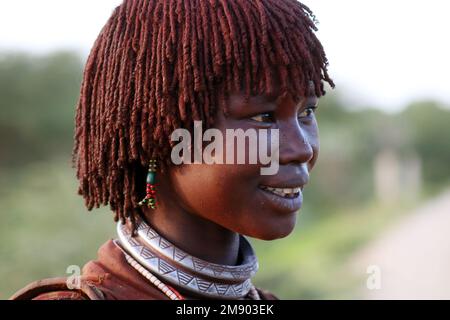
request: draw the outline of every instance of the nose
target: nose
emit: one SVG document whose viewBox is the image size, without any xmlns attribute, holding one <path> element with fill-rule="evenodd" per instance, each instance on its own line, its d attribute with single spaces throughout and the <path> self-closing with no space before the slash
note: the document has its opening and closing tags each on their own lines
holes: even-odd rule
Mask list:
<svg viewBox="0 0 450 320">
<path fill-rule="evenodd" d="M 280 146 L 279 161 L 281 165 L 285 164 L 284 165 L 292 163 L 307 163 L 313 159 L 314 153 L 313 149 L 309 141 L 307 132 L 303 129 L 296 122 L 287 124 L 282 128 L 280 128 Z"/>
</svg>

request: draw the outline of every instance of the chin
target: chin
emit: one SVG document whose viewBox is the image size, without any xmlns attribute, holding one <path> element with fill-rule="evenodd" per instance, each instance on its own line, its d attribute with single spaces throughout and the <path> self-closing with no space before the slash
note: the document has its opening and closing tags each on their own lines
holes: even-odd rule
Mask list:
<svg viewBox="0 0 450 320">
<path fill-rule="evenodd" d="M 297 216 L 297 212 L 292 213 L 283 217 L 278 217 L 275 219 L 266 220 L 265 223 L 260 223 L 255 226 L 255 229 L 248 233 L 247 235 L 253 238 L 261 240 L 269 241 L 284 238 L 291 234 L 295 227 L 296 223 Z"/>
</svg>

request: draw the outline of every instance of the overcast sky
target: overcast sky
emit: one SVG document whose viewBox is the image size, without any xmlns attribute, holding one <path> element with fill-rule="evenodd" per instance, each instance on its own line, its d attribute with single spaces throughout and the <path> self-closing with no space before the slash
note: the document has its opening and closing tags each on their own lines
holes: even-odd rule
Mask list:
<svg viewBox="0 0 450 320">
<path fill-rule="evenodd" d="M 448 40 L 450 31 L 449 1 L 441 0 L 420 1 L 416 0 L 363 0 L 303 0 L 315 13 L 320 22 L 318 35 L 324 46 L 330 61 L 330 72 L 349 103 L 360 106 L 368 105 L 381 107 L 386 110 L 398 110 L 412 100 L 419 99 L 433 98 L 450 105 L 450 86 L 448 76 L 450 69 L 450 41 Z M 62 48 L 71 48 L 87 54 L 97 35 L 116 5 L 120 4 L 121 0 L 0 0 L 0 49 L 20 49 L 40 53 Z"/>
</svg>

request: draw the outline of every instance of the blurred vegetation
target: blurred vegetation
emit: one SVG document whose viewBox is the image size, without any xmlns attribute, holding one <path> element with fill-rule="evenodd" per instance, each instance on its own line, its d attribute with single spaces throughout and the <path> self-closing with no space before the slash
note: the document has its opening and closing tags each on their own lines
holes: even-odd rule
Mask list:
<svg viewBox="0 0 450 320">
<path fill-rule="evenodd" d="M 373 108 L 350 111 L 335 92 L 322 98 L 317 114 L 321 137 L 321 153 L 311 182 L 305 192 L 305 205 L 299 217 L 299 224 L 293 235 L 275 242 L 254 241 L 261 267 L 255 280 L 256 284 L 272 291 L 282 298 L 345 298 L 354 297 L 353 289 L 358 277 L 348 271 L 347 262 L 352 253 L 418 201 L 436 193 L 449 184 L 450 170 L 448 163 L 450 156 L 450 110 L 432 101 L 416 102 L 397 114 L 388 114 Z M 81 265 L 95 257 L 97 248 L 110 237 L 114 237 L 114 227 L 111 214 L 106 207 L 87 214 L 82 198 L 76 195 L 77 188 L 74 170 L 70 166 L 74 113 L 81 81 L 83 60 L 73 52 L 58 52 L 42 56 L 15 53 L 0 53 L 0 220 L 0 299 L 4 299 L 31 281 L 42 278 L 64 276 L 67 267 L 72 264 Z M 422 192 L 419 199 L 399 202 L 388 206 L 378 203 L 374 193 L 373 168 L 375 156 L 385 148 L 394 149 L 402 158 L 417 154 L 422 164 Z"/>
<path fill-rule="evenodd" d="M 45 161 L 54 155 L 70 155 L 72 142 L 74 112 L 82 76 L 82 60 L 77 54 L 70 52 L 58 52 L 43 56 L 34 56 L 23 53 L 6 53 L 0 54 L 0 165 L 18 167 L 34 161 Z"/>
</svg>

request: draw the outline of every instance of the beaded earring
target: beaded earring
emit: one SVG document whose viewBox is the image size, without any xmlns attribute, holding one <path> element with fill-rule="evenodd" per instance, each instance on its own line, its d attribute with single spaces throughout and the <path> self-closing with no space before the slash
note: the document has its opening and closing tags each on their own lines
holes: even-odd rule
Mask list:
<svg viewBox="0 0 450 320">
<path fill-rule="evenodd" d="M 142 206 L 147 205 L 148 208 L 154 209 L 156 208 L 156 204 L 155 193 L 156 195 L 155 187 L 156 165 L 156 160 L 150 160 L 147 177 L 146 180 L 146 194 L 145 198 L 141 201 L 139 202 L 139 206 Z"/>
</svg>

